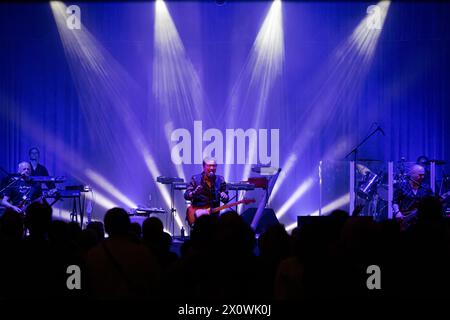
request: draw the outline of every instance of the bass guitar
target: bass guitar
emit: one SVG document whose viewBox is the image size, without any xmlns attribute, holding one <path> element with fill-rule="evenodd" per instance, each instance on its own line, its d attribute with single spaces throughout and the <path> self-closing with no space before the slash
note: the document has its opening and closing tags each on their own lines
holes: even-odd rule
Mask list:
<svg viewBox="0 0 450 320">
<path fill-rule="evenodd" d="M 408 208 L 402 211 L 401 212 L 401 217 L 396 218 L 398 222 L 400 225 L 400 229 L 403 231 L 407 230 L 411 225 L 415 224 L 417 220 L 418 202 L 415 202 Z M 444 203 L 446 199 L 450 196 L 450 191 L 446 193 L 443 193 L 445 194 L 439 196 L 440 203 Z"/>
</svg>

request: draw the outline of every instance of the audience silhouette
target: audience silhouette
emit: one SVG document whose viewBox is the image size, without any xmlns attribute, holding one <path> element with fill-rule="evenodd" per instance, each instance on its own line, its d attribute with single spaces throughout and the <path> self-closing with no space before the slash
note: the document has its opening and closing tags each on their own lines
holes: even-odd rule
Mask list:
<svg viewBox="0 0 450 320">
<path fill-rule="evenodd" d="M 8 208 L 0 219 L 0 299 L 17 298 L 54 298 L 65 297 L 89 299 L 170 299 L 178 301 L 228 301 L 232 299 L 242 301 L 259 299 L 264 301 L 351 298 L 447 298 L 449 285 L 450 225 L 444 216 L 441 201 L 433 197 L 427 197 L 419 204 L 416 223 L 406 230 L 401 229 L 395 220 L 377 222 L 366 216 L 350 216 L 346 211 L 338 210 L 296 228 L 289 234 L 282 224 L 271 225 L 257 240 L 251 227 L 234 211 L 226 212 L 219 216 L 206 215 L 199 217 L 186 240 L 175 239 L 164 230 L 162 221 L 156 217 L 148 217 L 141 226 L 131 222 L 128 214 L 123 208 L 112 208 L 105 213 L 103 222 L 90 222 L 83 231 L 77 223 L 52 219 L 52 208 L 46 204 L 34 203 L 27 208 L 24 216 Z M 370 290 L 367 285 L 368 266 L 380 267 L 382 274 L 382 290 Z M 81 269 L 81 290 L 70 290 L 67 285 L 67 268 L 74 265 Z M 174 252 L 174 245 L 178 245 L 180 255 Z"/>
</svg>

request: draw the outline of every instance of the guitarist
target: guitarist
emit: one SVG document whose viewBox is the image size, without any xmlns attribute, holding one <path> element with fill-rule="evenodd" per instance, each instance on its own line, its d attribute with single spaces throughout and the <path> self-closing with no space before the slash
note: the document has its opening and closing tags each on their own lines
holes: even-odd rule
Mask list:
<svg viewBox="0 0 450 320">
<path fill-rule="evenodd" d="M 424 167 L 418 164 L 414 164 L 411 168 L 409 172 L 406 180 L 398 184 L 395 188 L 393 200 L 393 211 L 395 218 L 401 222 L 401 221 L 407 217 L 410 212 L 418 205 L 420 201 L 426 197 L 434 195 L 431 189 L 428 185 L 423 183 L 425 176 L 425 171 Z"/>
<path fill-rule="evenodd" d="M 205 207 L 216 208 L 220 206 L 220 202 L 227 203 L 229 200 L 227 185 L 223 176 L 217 175 L 216 176 L 217 164 L 216 159 L 207 157 L 203 161 L 203 173 L 192 176 L 191 180 L 184 194 L 184 199 L 191 201 L 193 207 Z"/>
<path fill-rule="evenodd" d="M 4 191 L 3 197 L 1 201 L 1 205 L 11 208 L 17 212 L 21 214 L 28 204 L 42 196 L 42 190 L 39 183 L 33 182 L 30 180 L 31 170 L 31 164 L 25 161 L 18 164 L 18 171 L 19 177 L 15 177 L 16 180 L 10 183 L 9 187 Z"/>
</svg>

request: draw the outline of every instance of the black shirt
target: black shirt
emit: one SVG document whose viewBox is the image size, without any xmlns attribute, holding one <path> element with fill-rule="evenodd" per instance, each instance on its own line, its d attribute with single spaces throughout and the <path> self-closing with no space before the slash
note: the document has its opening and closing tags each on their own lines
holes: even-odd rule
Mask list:
<svg viewBox="0 0 450 320">
<path fill-rule="evenodd" d="M 410 210 L 413 206 L 417 205 L 420 200 L 428 196 L 434 195 L 431 189 L 427 184 L 423 184 L 418 188 L 416 193 L 413 192 L 413 189 L 408 181 L 398 184 L 395 188 L 393 202 L 394 204 L 398 204 L 400 211 L 405 210 Z"/>
<path fill-rule="evenodd" d="M 42 191 L 39 184 L 34 182 L 26 181 L 19 179 L 12 184 L 4 191 L 4 196 L 6 196 L 10 199 L 8 200 L 12 205 L 17 206 L 23 203 L 28 203 L 34 201 L 42 195 Z"/>
<path fill-rule="evenodd" d="M 50 176 L 46 167 L 38 163 L 36 167 L 36 169 L 35 170 L 31 164 L 31 176 Z M 47 182 L 45 183 L 48 189 L 52 189 L 56 187 L 54 183 L 52 182 Z"/>
<path fill-rule="evenodd" d="M 227 185 L 223 176 L 215 175 L 212 182 L 211 187 L 207 184 L 204 173 L 193 176 L 185 192 L 184 196 L 186 200 L 191 200 L 193 206 L 200 207 L 207 206 L 213 208 L 219 207 L 221 199 L 220 196 L 221 192 L 224 192 L 228 195 Z M 190 192 L 193 192 L 200 184 L 202 187 L 202 191 L 195 195 L 191 199 L 189 196 Z"/>
</svg>

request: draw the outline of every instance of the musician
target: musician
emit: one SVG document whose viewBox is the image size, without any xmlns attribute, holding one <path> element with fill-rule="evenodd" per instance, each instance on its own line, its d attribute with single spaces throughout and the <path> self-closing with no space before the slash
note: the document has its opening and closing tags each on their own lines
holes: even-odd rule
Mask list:
<svg viewBox="0 0 450 320">
<path fill-rule="evenodd" d="M 1 205 L 11 208 L 17 212 L 22 213 L 24 206 L 42 196 L 42 192 L 41 188 L 39 184 L 31 181 L 30 177 L 32 169 L 31 164 L 28 162 L 24 161 L 18 164 L 18 171 L 19 177 L 14 177 L 12 181 L 9 186 L 4 192 L 4 195 L 1 201 Z"/>
<path fill-rule="evenodd" d="M 31 176 L 49 176 L 49 174 L 47 168 L 43 165 L 39 163 L 40 153 L 39 149 L 37 147 L 33 147 L 29 149 L 29 161 L 31 165 Z M 48 189 L 53 189 L 57 186 L 52 182 L 47 182 L 45 183 Z"/>
<path fill-rule="evenodd" d="M 184 199 L 191 201 L 192 205 L 196 207 L 206 207 L 215 208 L 220 206 L 220 202 L 227 203 L 229 200 L 227 185 L 223 176 L 216 175 L 217 163 L 214 158 L 205 158 L 203 161 L 203 173 L 192 176 L 191 180 L 184 194 Z"/>
<path fill-rule="evenodd" d="M 425 178 L 425 168 L 419 164 L 414 164 L 410 169 L 406 181 L 400 182 L 395 188 L 393 202 L 393 209 L 394 215 L 397 219 L 401 219 L 405 217 L 402 211 L 410 210 L 417 206 L 418 202 L 424 198 L 433 195 L 431 188 L 423 182 Z"/>
</svg>

